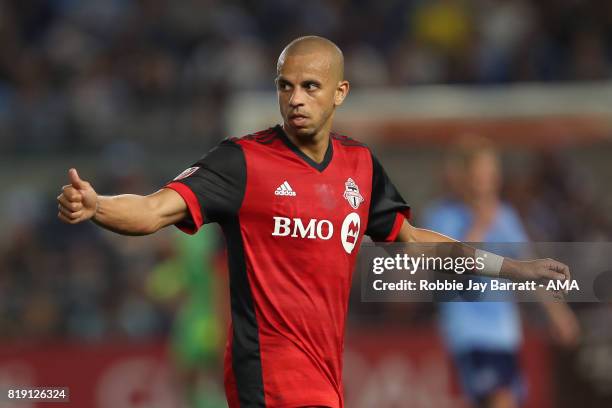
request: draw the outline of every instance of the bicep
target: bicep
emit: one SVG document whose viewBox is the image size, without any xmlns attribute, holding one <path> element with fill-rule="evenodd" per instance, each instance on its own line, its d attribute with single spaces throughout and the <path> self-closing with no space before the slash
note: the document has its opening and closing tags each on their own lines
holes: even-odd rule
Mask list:
<svg viewBox="0 0 612 408">
<path fill-rule="evenodd" d="M 156 192 L 147 196 L 146 197 L 151 211 L 155 214 L 158 226 L 158 229 L 175 224 L 182 220 L 188 216 L 188 208 L 186 203 L 179 193 L 169 188 L 162 188 Z"/>
<path fill-rule="evenodd" d="M 416 242 L 416 238 L 415 233 L 416 228 L 410 224 L 408 220 L 405 218 L 398 234 L 396 238 L 396 242 Z"/>
</svg>

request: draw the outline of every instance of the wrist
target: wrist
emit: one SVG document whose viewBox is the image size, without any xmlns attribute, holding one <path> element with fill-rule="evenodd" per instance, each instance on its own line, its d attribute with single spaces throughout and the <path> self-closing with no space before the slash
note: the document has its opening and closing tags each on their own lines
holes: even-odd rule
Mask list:
<svg viewBox="0 0 612 408">
<path fill-rule="evenodd" d="M 520 275 L 519 269 L 520 271 L 520 262 L 511 258 L 504 258 L 504 260 L 500 272 L 500 277 L 503 278 L 513 280 Z"/>
<path fill-rule="evenodd" d="M 479 249 L 476 249 L 474 256 L 482 267 L 477 270 L 479 275 L 491 277 L 501 277 L 503 266 L 506 258 L 503 257 L 490 252 Z"/>
<path fill-rule="evenodd" d="M 98 214 L 100 206 L 100 201 L 99 197 L 96 197 L 95 205 L 93 213 L 91 217 L 91 219 L 95 221 L 96 219 L 96 215 Z"/>
</svg>

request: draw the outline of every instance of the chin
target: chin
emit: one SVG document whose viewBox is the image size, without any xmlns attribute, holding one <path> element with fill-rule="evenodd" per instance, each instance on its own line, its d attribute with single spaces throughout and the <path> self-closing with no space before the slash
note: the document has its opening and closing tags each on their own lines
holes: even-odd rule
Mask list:
<svg viewBox="0 0 612 408">
<path fill-rule="evenodd" d="M 316 131 L 310 127 L 296 127 L 290 126 L 291 129 L 296 136 L 303 137 L 310 137 L 315 135 Z"/>
<path fill-rule="evenodd" d="M 317 133 L 314 130 L 309 127 L 304 127 L 300 128 L 294 128 L 295 132 L 297 135 L 305 137 L 309 136 L 313 136 Z"/>
</svg>

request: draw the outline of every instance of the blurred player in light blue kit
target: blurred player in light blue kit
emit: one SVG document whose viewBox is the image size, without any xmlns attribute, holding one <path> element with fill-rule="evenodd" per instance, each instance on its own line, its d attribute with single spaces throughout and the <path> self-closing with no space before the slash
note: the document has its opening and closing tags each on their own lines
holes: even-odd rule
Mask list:
<svg viewBox="0 0 612 408">
<path fill-rule="evenodd" d="M 512 302 L 444 302 L 440 303 L 441 330 L 446 344 L 453 356 L 463 390 L 475 407 L 506 408 L 519 407 L 525 399 L 526 391 L 521 377 L 518 356 L 522 339 L 518 306 Z M 501 175 L 499 161 L 495 151 L 485 139 L 466 139 L 453 150 L 447 162 L 447 178 L 453 195 L 436 203 L 425 212 L 424 226 L 440 232 L 454 238 L 469 242 L 528 242 L 528 237 L 518 216 L 512 207 L 500 200 Z M 577 341 L 579 330 L 577 322 L 571 310 L 563 303 L 542 303 L 552 323 L 555 339 L 564 345 L 572 345 Z"/>
</svg>

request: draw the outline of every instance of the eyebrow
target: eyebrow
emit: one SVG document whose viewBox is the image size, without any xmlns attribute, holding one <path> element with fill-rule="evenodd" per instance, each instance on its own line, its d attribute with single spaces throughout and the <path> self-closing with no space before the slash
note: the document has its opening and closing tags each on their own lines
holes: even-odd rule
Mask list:
<svg viewBox="0 0 612 408">
<path fill-rule="evenodd" d="M 312 83 L 318 85 L 322 85 L 322 82 L 318 80 L 314 79 L 306 79 L 302 81 L 302 84 L 307 83 Z"/>
<path fill-rule="evenodd" d="M 320 86 L 322 83 L 320 80 L 316 79 L 303 79 L 300 84 L 303 84 L 312 83 Z M 284 77 L 283 76 L 279 76 L 275 78 L 275 82 L 293 85 L 293 83 Z"/>
</svg>

